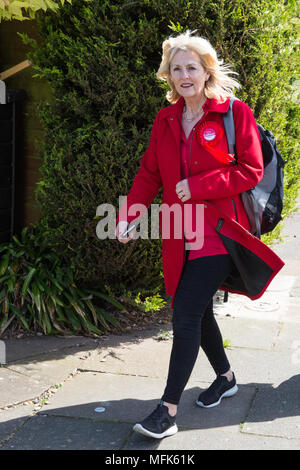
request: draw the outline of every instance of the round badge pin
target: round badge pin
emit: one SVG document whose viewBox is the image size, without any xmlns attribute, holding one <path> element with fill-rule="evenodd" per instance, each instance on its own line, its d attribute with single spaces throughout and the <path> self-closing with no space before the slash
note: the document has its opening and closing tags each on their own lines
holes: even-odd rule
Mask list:
<svg viewBox="0 0 300 470">
<path fill-rule="evenodd" d="M 210 146 L 214 146 L 218 143 L 222 136 L 223 132 L 222 128 L 217 122 L 209 121 L 208 122 L 204 122 L 198 127 L 197 132 L 197 138 L 200 143 L 205 146 L 209 145 Z"/>
<path fill-rule="evenodd" d="M 209 127 L 205 129 L 204 129 L 203 133 L 203 137 L 205 140 L 210 142 L 216 138 L 217 134 L 214 128 Z"/>
</svg>

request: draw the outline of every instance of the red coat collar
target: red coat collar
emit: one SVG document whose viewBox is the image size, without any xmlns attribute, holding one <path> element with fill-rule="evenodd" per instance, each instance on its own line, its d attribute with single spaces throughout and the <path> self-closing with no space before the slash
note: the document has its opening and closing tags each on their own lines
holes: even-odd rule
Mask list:
<svg viewBox="0 0 300 470">
<path fill-rule="evenodd" d="M 204 111 L 207 112 L 213 111 L 212 112 L 226 113 L 229 109 L 230 97 L 227 97 L 225 101 L 222 102 L 214 98 L 210 99 L 210 98 L 207 99 L 203 107 Z M 180 96 L 180 98 L 175 104 L 162 109 L 161 112 L 163 117 L 175 117 L 179 115 L 181 117 L 184 104 L 184 98 Z"/>
</svg>

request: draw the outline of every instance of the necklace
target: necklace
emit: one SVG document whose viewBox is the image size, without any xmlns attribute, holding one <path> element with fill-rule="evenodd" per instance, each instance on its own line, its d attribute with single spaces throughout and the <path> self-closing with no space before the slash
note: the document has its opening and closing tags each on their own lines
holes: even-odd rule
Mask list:
<svg viewBox="0 0 300 470">
<path fill-rule="evenodd" d="M 184 114 L 184 118 L 187 122 L 191 122 L 195 120 L 200 118 L 202 116 L 203 112 L 203 111 L 202 109 L 200 113 L 198 113 L 190 118 L 187 117 L 186 112 L 185 110 Z"/>
<path fill-rule="evenodd" d="M 202 117 L 202 116 L 204 112 L 202 108 L 204 102 L 201 107 L 201 110 L 190 118 L 188 117 L 187 116 L 187 109 L 185 104 L 183 112 L 184 118 L 187 122 L 191 122 Z"/>
</svg>

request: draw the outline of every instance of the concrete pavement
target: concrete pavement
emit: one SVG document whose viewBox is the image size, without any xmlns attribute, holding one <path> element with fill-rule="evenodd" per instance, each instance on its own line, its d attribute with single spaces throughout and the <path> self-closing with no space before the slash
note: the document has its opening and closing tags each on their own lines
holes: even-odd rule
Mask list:
<svg viewBox="0 0 300 470">
<path fill-rule="evenodd" d="M 210 409 L 202 409 L 195 405 L 199 392 L 207 388 L 215 376 L 204 354 L 200 351 L 194 370 L 183 394 L 177 417 L 179 431 L 176 435 L 160 440 L 151 439 L 133 432 L 132 427 L 136 421 L 144 418 L 154 409 L 163 393 L 172 343 L 172 324 L 154 326 L 146 330 L 94 339 L 83 337 L 33 337 L 5 340 L 7 364 L 0 368 L 0 450 L 39 449 L 126 450 L 128 456 L 132 450 L 169 451 L 211 449 L 300 449 L 300 209 L 286 220 L 283 232 L 285 240 L 272 248 L 285 260 L 286 265 L 271 284 L 262 298 L 255 301 L 230 293 L 228 304 L 216 299 L 215 314 L 227 346 L 228 356 L 236 375 L 239 391 L 234 397 L 222 401 L 220 406 Z"/>
</svg>

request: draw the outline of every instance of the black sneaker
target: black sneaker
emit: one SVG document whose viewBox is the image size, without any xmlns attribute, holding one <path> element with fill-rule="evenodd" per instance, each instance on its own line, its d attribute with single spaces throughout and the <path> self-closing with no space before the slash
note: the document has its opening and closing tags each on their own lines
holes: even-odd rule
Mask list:
<svg viewBox="0 0 300 470">
<path fill-rule="evenodd" d="M 168 411 L 168 407 L 162 404 L 162 401 L 153 412 L 146 418 L 140 423 L 134 424 L 133 430 L 146 436 L 147 436 L 159 439 L 165 437 L 175 434 L 178 430 L 176 423 L 176 415 L 173 417 L 169 415 Z"/>
<path fill-rule="evenodd" d="M 219 405 L 222 399 L 223 398 L 232 396 L 236 394 L 238 390 L 234 373 L 233 374 L 233 379 L 229 382 L 225 376 L 218 375 L 214 382 L 213 382 L 209 388 L 200 394 L 196 403 L 200 407 L 208 408 L 213 407 Z"/>
</svg>

